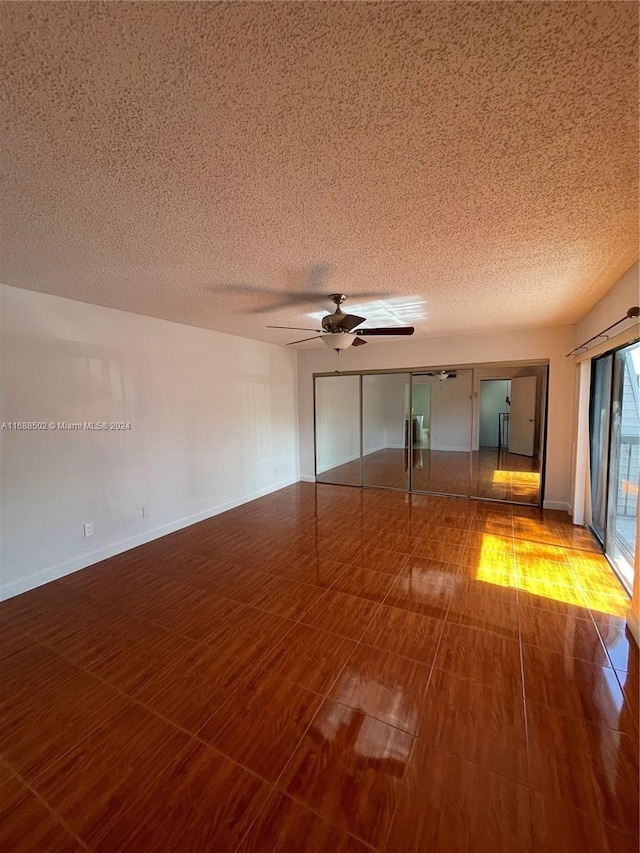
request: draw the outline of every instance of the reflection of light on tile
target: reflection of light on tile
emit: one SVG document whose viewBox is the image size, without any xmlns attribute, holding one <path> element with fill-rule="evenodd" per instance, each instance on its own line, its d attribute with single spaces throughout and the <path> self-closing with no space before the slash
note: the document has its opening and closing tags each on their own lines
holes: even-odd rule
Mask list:
<svg viewBox="0 0 640 853">
<path fill-rule="evenodd" d="M 418 297 L 405 297 L 354 303 L 352 304 L 348 301 L 341 306 L 342 310 L 347 313 L 365 317 L 370 326 L 379 323 L 386 325 L 405 325 L 413 321 L 426 319 L 427 313 L 424 300 Z M 330 311 L 322 311 L 308 314 L 309 318 L 319 322 Z"/>
<path fill-rule="evenodd" d="M 408 759 L 412 741 L 405 733 L 392 727 L 382 729 L 380 725 L 372 718 L 365 716 L 356 741 L 356 752 L 360 755 L 368 757 L 390 759 L 404 762 Z M 385 736 L 381 737 L 383 731 Z"/>
<path fill-rule="evenodd" d="M 631 673 L 622 671 L 619 670 L 617 673 L 617 676 L 623 689 L 629 690 L 634 688 L 630 685 L 626 683 L 631 680 L 630 677 Z"/>
<path fill-rule="evenodd" d="M 326 740 L 333 741 L 340 728 L 348 726 L 355 711 L 345 705 L 332 703 L 323 707 L 323 712 L 318 714 L 314 723 L 314 728 L 319 731 Z"/>
<path fill-rule="evenodd" d="M 359 715 L 360 727 L 353 747 L 359 755 L 374 758 L 398 760 L 404 762 L 408 759 L 412 742 L 412 738 L 403 731 L 391 725 L 381 726 L 379 722 L 366 715 Z M 341 731 L 347 729 L 352 723 L 356 710 L 339 702 L 324 705 L 313 723 L 313 728 L 321 734 L 325 740 L 333 742 L 338 739 Z M 396 704 L 402 704 L 401 690 L 396 699 Z M 380 686 L 375 684 L 375 689 Z"/>
<path fill-rule="evenodd" d="M 495 549 L 495 537 L 490 534 L 484 534 L 483 541 L 475 569 L 475 576 L 477 580 L 523 591 L 533 595 L 578 607 L 587 607 L 592 610 L 610 615 L 624 616 L 629 606 L 629 599 L 621 589 L 617 592 L 612 592 L 608 586 L 605 591 L 594 588 L 586 581 L 580 582 L 580 568 L 576 569 L 578 585 L 576 586 L 566 567 L 561 564 L 556 565 L 543 560 L 539 563 L 539 571 L 530 563 L 535 563 L 535 558 L 529 558 L 530 562 L 526 570 L 511 571 L 505 567 L 504 555 Z"/>
<path fill-rule="evenodd" d="M 608 700 L 614 704 L 618 716 L 618 718 L 622 710 L 624 704 L 624 700 L 618 685 L 618 679 L 614 670 L 609 667 L 603 666 L 601 669 L 609 688 Z"/>
<path fill-rule="evenodd" d="M 496 470 L 493 475 L 493 483 L 496 484 L 533 484 L 537 486 L 539 484 L 540 476 L 538 472 L 526 472 L 503 470 Z"/>
<path fill-rule="evenodd" d="M 425 573 L 419 570 L 415 572 L 409 569 L 406 575 L 399 578 L 394 587 L 394 590 L 415 594 L 420 593 L 432 594 L 440 588 L 454 587 L 457 581 L 455 577 L 445 572 L 431 571 Z"/>
<path fill-rule="evenodd" d="M 372 679 L 359 677 L 356 673 L 347 672 L 343 676 L 342 682 L 343 690 L 335 697 L 338 702 L 348 702 L 362 712 L 366 713 L 367 697 L 372 694 L 376 696 L 379 707 L 383 710 L 385 722 L 397 728 L 414 731 L 417 723 L 416 712 L 411 710 L 405 702 L 402 689 L 393 689 Z"/>
</svg>

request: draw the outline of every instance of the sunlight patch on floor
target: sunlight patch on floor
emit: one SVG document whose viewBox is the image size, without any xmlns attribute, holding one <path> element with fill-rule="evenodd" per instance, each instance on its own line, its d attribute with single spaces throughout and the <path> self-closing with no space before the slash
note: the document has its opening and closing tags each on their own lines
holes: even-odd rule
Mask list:
<svg viewBox="0 0 640 853">
<path fill-rule="evenodd" d="M 609 583 L 608 575 L 604 573 L 601 587 L 591 581 L 580 584 L 580 568 L 571 569 L 567 564 L 528 557 L 526 569 L 519 569 L 509 557 L 513 547 L 509 538 L 484 533 L 476 568 L 475 578 L 480 581 L 511 589 L 518 589 L 529 594 L 577 607 L 589 609 L 612 616 L 624 616 L 629 606 L 629 598 L 621 588 L 617 589 L 615 582 Z M 573 573 L 576 577 L 575 581 L 570 577 Z"/>
</svg>

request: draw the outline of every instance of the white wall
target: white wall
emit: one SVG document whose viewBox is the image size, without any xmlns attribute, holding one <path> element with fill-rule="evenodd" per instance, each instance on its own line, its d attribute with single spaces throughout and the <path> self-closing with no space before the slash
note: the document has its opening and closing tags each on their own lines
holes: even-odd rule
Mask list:
<svg viewBox="0 0 640 853">
<path fill-rule="evenodd" d="M 2 285 L 0 292 L 1 324 L 1 421 L 82 422 L 86 421 L 131 422 L 130 431 L 1 431 L 1 531 L 0 596 L 7 597 L 298 480 L 296 353 L 289 349 Z M 83 523 L 94 522 L 94 537 L 83 537 Z M 149 517 L 142 518 L 142 506 L 149 506 Z"/>
<path fill-rule="evenodd" d="M 363 454 L 367 455 L 378 451 L 386 447 L 385 426 L 385 397 L 383 384 L 379 381 L 380 377 L 376 376 L 364 376 L 363 381 L 362 401 L 363 409 L 362 423 L 363 427 Z M 343 377 L 346 381 L 349 377 Z"/>
<path fill-rule="evenodd" d="M 404 399 L 405 387 L 409 379 L 406 375 L 386 374 L 374 374 L 363 376 L 363 451 L 365 455 L 387 448 L 403 448 L 405 439 L 405 420 L 406 416 Z"/>
<path fill-rule="evenodd" d="M 405 403 L 405 386 L 409 383 L 408 375 L 385 374 L 378 377 L 383 390 L 383 410 L 382 414 L 385 434 L 385 446 L 389 448 L 405 448 L 406 419 L 408 415 L 408 395 Z"/>
<path fill-rule="evenodd" d="M 317 443 L 317 470 L 318 474 L 360 458 L 360 422 L 359 377 L 337 376 L 319 378 L 316 387 L 317 402 L 316 417 Z"/>
<path fill-rule="evenodd" d="M 525 330 L 444 337 L 423 337 L 395 342 L 372 342 L 368 346 L 346 351 L 342 357 L 343 370 L 363 370 L 429 367 L 450 367 L 455 365 L 523 361 L 550 360 L 547 468 L 544 499 L 547 506 L 568 509 L 571 489 L 571 430 L 574 400 L 574 365 L 564 356 L 573 346 L 574 329 L 571 325 L 557 328 Z M 298 372 L 301 468 L 302 475 L 313 475 L 313 412 L 312 377 L 314 372 L 330 372 L 333 368 L 333 353 L 326 348 L 310 347 L 299 352 Z"/>
<path fill-rule="evenodd" d="M 443 380 L 435 378 L 431 380 L 430 418 L 430 449 L 436 451 L 448 451 L 469 452 L 471 448 L 472 405 L 471 397 L 472 389 L 471 381 L 472 375 L 470 371 L 458 371 L 456 376 Z"/>
<path fill-rule="evenodd" d="M 578 322 L 575 327 L 574 347 L 579 345 L 594 335 L 598 334 L 604 329 L 624 316 L 629 308 L 640 305 L 640 293 L 639 289 L 640 273 L 639 262 L 636 262 L 618 281 Z M 612 334 L 616 334 L 625 328 L 624 324 L 612 330 Z"/>
</svg>

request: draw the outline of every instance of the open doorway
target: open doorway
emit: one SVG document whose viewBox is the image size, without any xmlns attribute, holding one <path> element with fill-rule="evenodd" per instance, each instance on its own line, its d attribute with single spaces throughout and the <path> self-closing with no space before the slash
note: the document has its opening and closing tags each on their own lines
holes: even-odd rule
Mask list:
<svg viewBox="0 0 640 853">
<path fill-rule="evenodd" d="M 524 367 L 509 368 L 500 376 L 481 378 L 477 386 L 478 398 L 474 466 L 474 487 L 478 496 L 522 503 L 537 503 L 540 497 L 541 453 L 545 412 L 546 382 L 546 369 L 538 366 Z"/>
</svg>

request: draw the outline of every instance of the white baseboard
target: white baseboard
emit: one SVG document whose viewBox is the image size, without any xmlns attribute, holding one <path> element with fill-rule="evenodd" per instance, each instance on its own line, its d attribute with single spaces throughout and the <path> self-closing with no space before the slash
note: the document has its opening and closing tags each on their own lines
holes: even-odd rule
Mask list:
<svg viewBox="0 0 640 853">
<path fill-rule="evenodd" d="M 568 502 L 558 501 L 544 500 L 543 505 L 543 509 L 548 509 L 565 511 L 570 514 L 570 505 Z"/>
<path fill-rule="evenodd" d="M 114 556 L 196 523 L 207 519 L 296 483 L 302 478 L 294 477 L 243 496 L 242 497 L 160 526 L 149 531 L 131 536 L 95 550 L 38 571 L 12 582 L 0 586 L 0 601 L 10 598 Z"/>
<path fill-rule="evenodd" d="M 320 471 L 318 471 L 318 474 L 321 474 L 333 469 L 349 463 L 360 459 L 360 453 L 358 452 L 357 454 L 337 460 L 331 463 L 331 464 Z"/>
<path fill-rule="evenodd" d="M 372 454 L 377 453 L 383 450 L 389 449 L 390 445 L 383 444 L 378 446 L 371 448 L 363 452 L 363 456 L 367 456 Z"/>
<path fill-rule="evenodd" d="M 315 476 L 311 475 L 300 475 L 299 480 L 299 481 L 304 482 L 313 483 L 317 482 Z"/>
<path fill-rule="evenodd" d="M 626 619 L 629 630 L 638 646 L 640 647 L 640 620 L 630 607 L 627 611 Z"/>
</svg>

